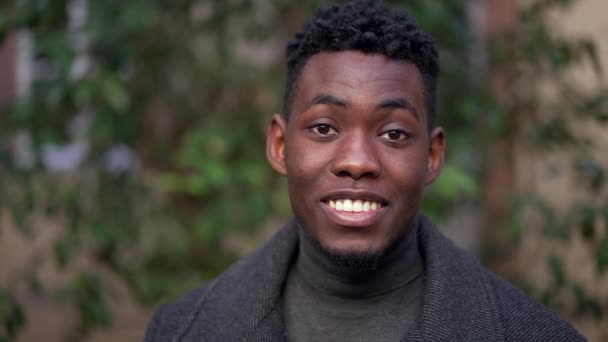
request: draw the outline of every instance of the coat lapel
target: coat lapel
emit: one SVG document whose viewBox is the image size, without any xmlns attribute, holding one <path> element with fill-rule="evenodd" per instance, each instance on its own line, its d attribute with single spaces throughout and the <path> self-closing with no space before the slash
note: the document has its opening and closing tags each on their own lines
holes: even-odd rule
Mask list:
<svg viewBox="0 0 608 342">
<path fill-rule="evenodd" d="M 263 247 L 249 256 L 242 259 L 226 271 L 209 285 L 209 290 L 200 299 L 193 317 L 191 326 L 180 341 L 285 341 L 281 305 L 281 297 L 284 283 L 291 263 L 297 251 L 297 224 L 293 220 Z"/>
<path fill-rule="evenodd" d="M 496 304 L 484 272 L 477 260 L 456 246 L 439 232 L 426 217 L 420 214 L 419 241 L 426 267 L 425 296 L 421 315 L 416 326 L 408 333 L 403 341 L 502 341 L 502 328 L 500 327 Z"/>
</svg>

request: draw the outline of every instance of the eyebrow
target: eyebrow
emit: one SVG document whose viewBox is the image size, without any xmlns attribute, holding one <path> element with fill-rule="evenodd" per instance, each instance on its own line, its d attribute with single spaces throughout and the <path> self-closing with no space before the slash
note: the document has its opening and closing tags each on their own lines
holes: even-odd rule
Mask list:
<svg viewBox="0 0 608 342">
<path fill-rule="evenodd" d="M 308 103 L 307 108 L 309 108 L 315 105 L 325 104 L 326 105 L 332 105 L 340 107 L 346 107 L 349 103 L 345 100 L 329 94 L 318 94 Z"/>
<path fill-rule="evenodd" d="M 414 115 L 417 120 L 420 120 L 418 113 L 413 105 L 410 104 L 407 100 L 400 98 L 393 99 L 389 99 L 381 101 L 377 106 L 377 108 L 382 109 L 402 109 L 408 111 Z"/>
<path fill-rule="evenodd" d="M 419 115 L 415 107 L 406 100 L 402 98 L 394 98 L 392 99 L 386 99 L 381 101 L 376 107 L 378 109 L 402 109 L 407 111 L 411 113 L 416 119 L 416 120 L 420 120 Z M 347 100 L 339 98 L 333 95 L 323 93 L 315 96 L 308 104 L 306 108 L 309 108 L 315 105 L 331 105 L 341 107 L 346 107 L 350 104 Z"/>
</svg>

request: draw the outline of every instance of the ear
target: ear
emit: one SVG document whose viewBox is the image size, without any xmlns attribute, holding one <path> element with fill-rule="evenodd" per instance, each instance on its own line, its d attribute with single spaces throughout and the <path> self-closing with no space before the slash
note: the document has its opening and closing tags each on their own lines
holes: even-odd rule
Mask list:
<svg viewBox="0 0 608 342">
<path fill-rule="evenodd" d="M 285 161 L 285 148 L 287 124 L 283 116 L 275 113 L 272 117 L 267 129 L 266 150 L 267 159 L 275 171 L 282 175 L 286 175 L 287 173 Z"/>
<path fill-rule="evenodd" d="M 445 134 L 443 128 L 439 127 L 435 127 L 430 134 L 428 162 L 427 163 L 426 185 L 430 185 L 440 174 L 444 164 L 445 156 L 446 141 Z"/>
</svg>

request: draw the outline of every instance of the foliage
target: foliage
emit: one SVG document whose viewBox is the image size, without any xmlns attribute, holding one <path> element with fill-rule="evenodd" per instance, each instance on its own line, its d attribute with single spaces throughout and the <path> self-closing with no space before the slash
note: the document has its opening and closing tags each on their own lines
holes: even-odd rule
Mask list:
<svg viewBox="0 0 608 342">
<path fill-rule="evenodd" d="M 18 331 L 25 323 L 25 317 L 21 307 L 14 299 L 10 292 L 0 291 L 0 322 L 2 322 L 2 328 L 0 331 L 0 341 L 9 341 L 15 338 Z"/>
<path fill-rule="evenodd" d="M 227 246 L 226 237 L 233 232 L 251 238 L 274 217 L 290 215 L 284 180 L 277 178 L 264 160 L 265 124 L 270 114 L 281 109 L 284 43 L 305 17 L 323 1 L 257 0 L 204 1 L 136 0 L 125 2 L 90 0 L 57 1 L 13 0 L 0 4 L 0 35 L 16 29 L 27 29 L 33 38 L 39 75 L 29 94 L 4 109 L 1 116 L 0 183 L 2 206 L 9 209 L 16 227 L 32 238 L 37 232 L 30 222 L 39 216 L 64 224 L 63 234 L 55 241 L 53 252 L 57 264 L 65 268 L 77 266 L 79 255 L 86 255 L 96 264 L 111 269 L 130 285 L 140 302 L 151 305 L 170 298 L 215 276 L 242 252 Z M 566 40 L 551 33 L 546 16 L 554 7 L 571 1 L 537 1 L 523 16 L 524 26 L 493 47 L 496 58 L 509 61 L 520 87 L 507 108 L 499 108 L 489 90 L 480 86 L 480 71 L 471 58 L 473 37 L 463 1 L 411 1 L 407 6 L 419 23 L 433 34 L 442 50 L 442 73 L 439 96 L 439 120 L 449 133 L 448 163 L 441 178 L 427 193 L 424 210 L 438 220 L 447 215 L 458 203 L 479 201 L 480 154 L 485 136 L 478 131 L 490 127 L 493 135 L 509 134 L 504 123 L 523 107 L 547 111 L 559 107 L 561 116 L 536 118 L 534 137 L 548 147 L 580 145 L 567 118 L 577 115 L 606 121 L 605 100 L 600 96 L 589 98 L 561 82 L 564 93 L 554 104 L 538 103 L 537 75 L 560 80 L 568 67 L 595 56 L 592 42 Z M 94 270 L 81 269 L 59 293 L 80 311 L 81 323 L 71 338 L 76 340 L 98 327 L 112 324 L 105 300 L 110 289 Z M 596 242 L 588 225 L 607 211 L 587 203 L 574 216 L 579 217 L 597 253 L 598 272 L 608 267 L 608 242 Z M 16 285 L 11 285 L 0 297 L 0 318 L 10 339 L 23 324 L 23 312 L 10 294 Z M 584 157 L 577 165 L 594 190 L 604 186 L 604 170 L 590 159 Z M 80 151 L 86 151 L 75 162 L 57 165 L 48 159 L 52 151 Z M 583 311 L 592 311 L 589 298 L 579 287 L 574 287 Z M 33 280 L 46 291 L 45 284 L 39 284 L 34 265 L 26 277 L 16 276 L 16 282 Z M 566 237 L 569 233 L 553 227 L 547 230 L 553 236 Z M 557 275 L 561 270 L 560 261 L 550 262 Z M 556 286 L 567 286 L 567 276 L 562 275 Z M 550 222 L 561 222 L 561 216 L 551 213 Z M 24 154 L 33 156 L 29 162 L 19 162 Z M 78 9 L 87 19 L 79 20 Z M 387 1 L 402 6 L 400 1 Z"/>
<path fill-rule="evenodd" d="M 560 34 L 552 17 L 556 12 L 568 10 L 576 1 L 541 0 L 534 2 L 521 13 L 521 21 L 516 30 L 499 37 L 492 45 L 494 63 L 508 75 L 511 85 L 502 108 L 504 115 L 499 118 L 501 134 L 524 139 L 525 145 L 538 155 L 548 155 L 558 152 L 569 159 L 570 170 L 553 168 L 552 173 L 556 175 L 570 171 L 576 176 L 572 181 L 572 188 L 586 195 L 581 198 L 574 196 L 568 210 L 557 209 L 555 199 L 541 198 L 534 189 L 518 194 L 515 200 L 514 237 L 519 238 L 524 234 L 523 216 L 525 212 L 537 214 L 542 222 L 542 233 L 545 239 L 565 244 L 575 236 L 581 236 L 592 256 L 597 278 L 602 276 L 606 269 L 606 235 L 608 224 L 608 197 L 606 197 L 605 168 L 594 155 L 593 139 L 579 133 L 587 127 L 608 124 L 608 99 L 602 70 L 593 41 L 584 37 L 565 37 Z M 564 266 L 563 255 L 554 254 L 546 261 L 553 280 L 549 287 L 533 291 L 547 304 L 561 311 L 601 319 L 608 308 L 586 291 L 580 282 L 567 274 Z M 572 71 L 586 66 L 597 76 L 595 88 L 586 89 L 573 85 Z M 569 305 L 569 298 L 573 298 L 574 305 Z"/>
</svg>

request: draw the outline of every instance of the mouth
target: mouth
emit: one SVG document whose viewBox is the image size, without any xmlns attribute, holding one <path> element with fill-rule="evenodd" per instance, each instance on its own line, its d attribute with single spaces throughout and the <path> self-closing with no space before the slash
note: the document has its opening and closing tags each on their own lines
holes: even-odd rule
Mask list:
<svg viewBox="0 0 608 342">
<path fill-rule="evenodd" d="M 351 212 L 356 213 L 374 211 L 382 208 L 382 203 L 380 202 L 365 200 L 339 199 L 334 200 L 330 200 L 326 202 L 329 207 L 337 211 L 342 212 Z"/>
<path fill-rule="evenodd" d="M 337 225 L 345 227 L 368 227 L 376 223 L 381 217 L 388 207 L 388 202 L 379 196 L 369 193 L 352 192 L 346 193 L 337 193 L 327 196 L 321 200 L 322 207 L 331 220 Z"/>
</svg>

